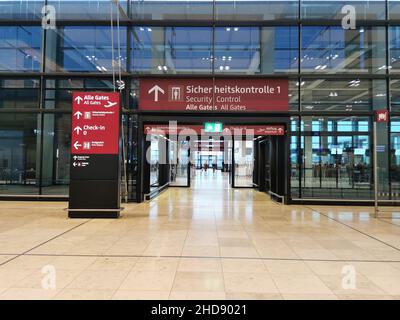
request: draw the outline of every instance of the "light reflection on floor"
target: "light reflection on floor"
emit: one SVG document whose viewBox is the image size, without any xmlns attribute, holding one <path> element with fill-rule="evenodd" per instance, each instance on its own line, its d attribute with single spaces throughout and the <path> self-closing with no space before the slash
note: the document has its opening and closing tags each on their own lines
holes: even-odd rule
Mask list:
<svg viewBox="0 0 400 320">
<path fill-rule="evenodd" d="M 400 223 L 386 211 L 385 218 L 374 219 L 372 207 L 346 207 L 307 205 L 283 206 L 270 201 L 267 195 L 251 189 L 230 189 L 228 176 L 210 171 L 196 176 L 190 188 L 170 188 L 152 201 L 140 204 L 127 204 L 122 217 L 117 220 L 70 220 L 66 218 L 65 203 L 45 202 L 0 202 L 0 299 L 18 298 L 25 299 L 400 299 Z M 43 277 L 42 268 L 46 265 L 54 266 L 56 273 L 56 289 L 46 291 L 41 285 Z M 354 287 L 343 285 L 343 277 L 350 271 L 355 270 Z"/>
</svg>

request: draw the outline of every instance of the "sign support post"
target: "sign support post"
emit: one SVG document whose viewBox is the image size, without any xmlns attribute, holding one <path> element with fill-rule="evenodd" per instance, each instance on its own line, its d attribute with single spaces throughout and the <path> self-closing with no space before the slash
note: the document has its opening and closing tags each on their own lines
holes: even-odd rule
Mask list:
<svg viewBox="0 0 400 320">
<path fill-rule="evenodd" d="M 377 128 L 377 123 L 388 123 L 389 121 L 389 112 L 386 108 L 382 110 L 375 110 L 375 117 L 373 125 L 373 158 L 374 166 L 373 170 L 374 180 L 374 202 L 375 218 L 379 218 L 379 207 L 378 190 L 379 182 L 378 161 Z"/>
<path fill-rule="evenodd" d="M 120 128 L 120 97 L 118 92 L 73 92 L 71 140 L 70 185 L 68 214 L 69 218 L 118 218 L 121 210 L 120 203 L 120 154 L 119 150 Z"/>
<path fill-rule="evenodd" d="M 378 218 L 379 211 L 378 204 L 378 176 L 377 155 L 377 123 L 375 120 L 373 123 L 373 160 L 374 166 L 373 170 L 374 182 L 374 206 L 375 218 Z"/>
</svg>

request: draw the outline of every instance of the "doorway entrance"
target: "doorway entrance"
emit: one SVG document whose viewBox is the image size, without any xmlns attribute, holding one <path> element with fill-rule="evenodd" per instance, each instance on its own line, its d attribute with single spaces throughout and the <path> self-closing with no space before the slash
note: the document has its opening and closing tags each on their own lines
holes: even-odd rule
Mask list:
<svg viewBox="0 0 400 320">
<path fill-rule="evenodd" d="M 147 122 L 143 123 L 143 146 L 142 199 L 151 199 L 155 197 L 167 188 L 174 187 L 188 188 L 198 187 L 203 184 L 226 185 L 230 188 L 251 188 L 269 194 L 274 200 L 286 202 L 289 194 L 289 178 L 286 170 L 288 162 L 287 126 L 285 122 L 277 124 L 265 125 L 253 125 L 224 122 L 223 132 L 204 132 L 204 123 L 196 123 L 182 124 L 175 122 L 174 126 L 164 122 Z"/>
</svg>

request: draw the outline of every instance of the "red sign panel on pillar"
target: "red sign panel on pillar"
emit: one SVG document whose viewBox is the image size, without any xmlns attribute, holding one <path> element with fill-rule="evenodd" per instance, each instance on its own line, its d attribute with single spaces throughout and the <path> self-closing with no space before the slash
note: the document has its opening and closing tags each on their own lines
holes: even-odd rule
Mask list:
<svg viewBox="0 0 400 320">
<path fill-rule="evenodd" d="M 389 122 L 389 114 L 388 110 L 384 109 L 382 110 L 376 110 L 375 113 L 375 121 L 378 122 Z"/>
<path fill-rule="evenodd" d="M 120 100 L 119 93 L 113 92 L 109 93 L 99 92 L 73 92 L 72 122 L 71 154 L 119 154 L 119 132 L 120 110 Z"/>
<path fill-rule="evenodd" d="M 280 136 L 285 135 L 285 125 L 224 125 L 223 128 L 222 133 L 216 133 L 215 135 L 232 135 L 236 136 L 241 135 L 268 136 Z M 198 125 L 185 124 L 173 126 L 166 124 L 150 124 L 144 123 L 144 134 L 162 134 L 167 135 L 180 134 L 184 134 L 213 135 L 204 131 L 204 126 Z"/>
<path fill-rule="evenodd" d="M 218 78 L 214 80 L 209 78 L 205 79 L 193 78 L 147 78 L 140 80 L 140 90 L 139 109 L 144 110 L 155 110 L 207 112 L 215 111 L 219 112 L 276 111 L 287 112 L 289 104 L 288 91 L 288 79 L 230 79 Z"/>
</svg>

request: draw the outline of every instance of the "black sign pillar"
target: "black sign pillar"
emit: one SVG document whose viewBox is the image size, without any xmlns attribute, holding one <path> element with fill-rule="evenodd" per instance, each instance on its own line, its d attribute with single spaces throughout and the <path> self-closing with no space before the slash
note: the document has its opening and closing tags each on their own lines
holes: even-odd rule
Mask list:
<svg viewBox="0 0 400 320">
<path fill-rule="evenodd" d="M 75 92 L 73 98 L 71 153 L 69 199 L 68 217 L 73 218 L 118 218 L 120 214 L 120 169 L 119 148 L 120 126 L 120 106 L 118 93 L 82 92 Z"/>
</svg>

